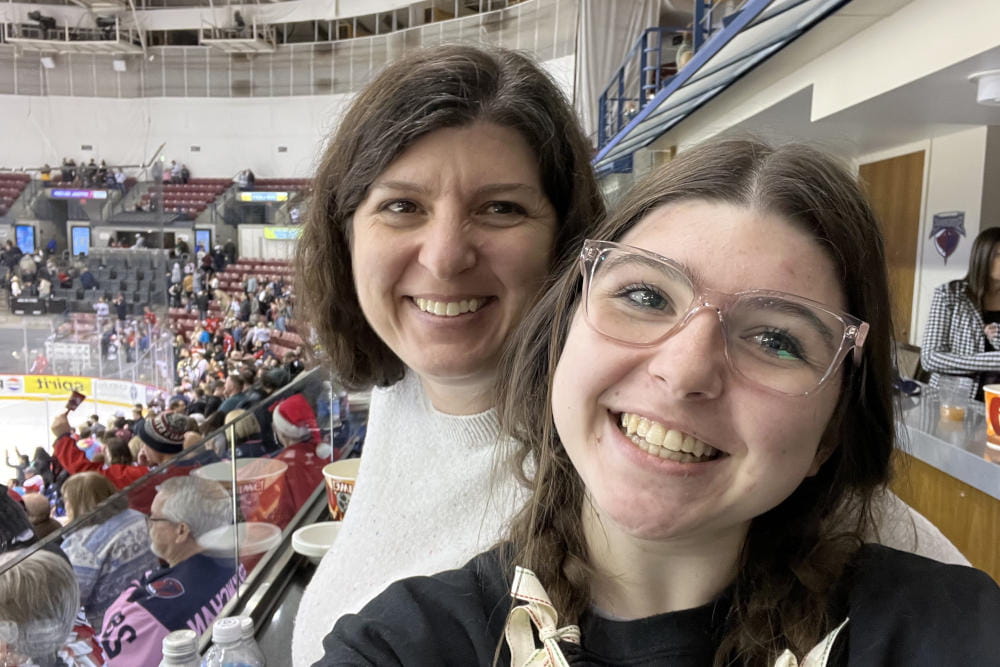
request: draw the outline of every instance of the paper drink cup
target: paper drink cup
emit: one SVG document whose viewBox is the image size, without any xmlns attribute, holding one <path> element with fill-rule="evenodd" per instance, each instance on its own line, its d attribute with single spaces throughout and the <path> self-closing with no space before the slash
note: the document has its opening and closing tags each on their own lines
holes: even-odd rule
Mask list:
<svg viewBox="0 0 1000 667">
<path fill-rule="evenodd" d="M 983 386 L 984 394 L 986 422 L 987 445 L 995 449 L 1000 449 L 1000 384 L 991 384 Z"/>
<path fill-rule="evenodd" d="M 326 487 L 329 510 L 333 521 L 343 520 L 353 491 L 360 463 L 360 458 L 354 458 L 337 461 L 324 466 L 323 471 Z"/>
</svg>

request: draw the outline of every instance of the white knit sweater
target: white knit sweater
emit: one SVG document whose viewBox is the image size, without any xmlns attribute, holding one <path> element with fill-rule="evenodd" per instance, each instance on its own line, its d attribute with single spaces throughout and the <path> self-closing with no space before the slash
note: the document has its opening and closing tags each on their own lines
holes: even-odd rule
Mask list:
<svg viewBox="0 0 1000 667">
<path fill-rule="evenodd" d="M 342 614 L 355 612 L 393 581 L 410 576 L 431 574 L 458 567 L 499 539 L 506 522 L 528 497 L 504 468 L 494 475 L 495 464 L 510 443 L 500 446 L 496 416 L 493 410 L 470 416 L 449 416 L 433 410 L 415 374 L 409 372 L 404 380 L 386 389 L 375 389 L 372 393 L 367 434 L 358 478 L 344 522 L 335 543 L 319 565 L 299 605 L 292 641 L 293 665 L 310 665 L 323 656 L 322 640 Z"/>
</svg>

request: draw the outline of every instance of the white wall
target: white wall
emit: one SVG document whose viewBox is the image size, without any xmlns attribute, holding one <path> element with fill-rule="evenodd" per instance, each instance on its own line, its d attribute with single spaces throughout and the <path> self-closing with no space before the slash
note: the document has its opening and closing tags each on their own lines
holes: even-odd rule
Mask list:
<svg viewBox="0 0 1000 667">
<path fill-rule="evenodd" d="M 231 177 L 241 168 L 250 167 L 258 178 L 279 177 L 310 177 L 327 138 L 335 127 L 354 94 L 337 95 L 260 98 L 150 98 L 124 99 L 22 96 L 0 95 L 0 167 L 33 169 L 47 163 L 55 167 L 62 158 L 106 160 L 110 164 L 142 164 L 149 160 L 161 143 L 166 143 L 163 154 L 167 159 L 187 164 L 194 177 Z M 575 60 L 572 54 L 541 63 L 568 97 L 572 100 Z M 82 145 L 93 145 L 92 151 L 81 150 Z M 200 146 L 200 152 L 191 152 L 191 146 Z M 278 152 L 278 146 L 286 146 L 287 152 Z"/>
<path fill-rule="evenodd" d="M 268 98 L 179 98 L 121 99 L 0 96 L 0 146 L 0 166 L 34 168 L 46 163 L 55 166 L 63 157 L 104 159 L 110 164 L 139 164 L 149 160 L 160 144 L 166 142 L 163 156 L 187 164 L 195 177 L 229 177 L 242 167 L 250 167 L 258 177 L 309 177 L 325 138 L 335 126 L 352 94 L 323 96 Z M 93 145 L 93 151 L 81 151 L 81 145 Z M 287 146 L 287 152 L 278 153 L 278 146 Z M 200 146 L 200 152 L 191 152 L 191 146 Z"/>
</svg>

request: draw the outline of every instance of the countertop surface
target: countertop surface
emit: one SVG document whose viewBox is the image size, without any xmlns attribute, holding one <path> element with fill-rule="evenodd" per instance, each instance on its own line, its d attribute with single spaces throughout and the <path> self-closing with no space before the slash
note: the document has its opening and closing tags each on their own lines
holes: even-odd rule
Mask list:
<svg viewBox="0 0 1000 667">
<path fill-rule="evenodd" d="M 970 400 L 965 406 L 965 414 L 962 420 L 942 419 L 938 394 L 934 388 L 924 385 L 920 395 L 915 397 L 902 396 L 900 400 L 899 437 L 899 447 L 905 452 L 1000 501 L 1000 447 L 987 443 L 984 403 Z"/>
</svg>

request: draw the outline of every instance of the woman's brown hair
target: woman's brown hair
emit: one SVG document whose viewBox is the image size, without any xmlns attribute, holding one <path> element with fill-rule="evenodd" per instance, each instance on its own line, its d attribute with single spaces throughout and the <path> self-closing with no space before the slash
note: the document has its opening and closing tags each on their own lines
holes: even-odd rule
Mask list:
<svg viewBox="0 0 1000 667">
<path fill-rule="evenodd" d="M 965 278 L 967 283 L 966 290 L 967 296 L 977 307 L 980 311 L 984 310 L 985 297 L 990 285 L 990 273 L 993 250 L 1000 241 L 1000 227 L 991 227 L 982 230 L 977 236 L 972 247 L 968 272 Z"/>
<path fill-rule="evenodd" d="M 586 230 L 603 215 L 603 203 L 589 161 L 592 150 L 572 110 L 554 82 L 529 57 L 510 50 L 453 45 L 412 52 L 385 68 L 353 101 L 327 147 L 315 177 L 309 209 L 297 249 L 298 312 L 306 314 L 341 381 L 350 388 L 386 387 L 402 378 L 405 364 L 376 336 L 361 311 L 354 284 L 350 243 L 352 218 L 376 177 L 417 140 L 439 129 L 461 127 L 482 121 L 517 130 L 536 153 L 544 192 L 557 213 L 558 225 L 552 267 L 575 251 Z"/>
<path fill-rule="evenodd" d="M 71 521 L 92 514 L 97 506 L 117 493 L 117 489 L 111 481 L 96 471 L 85 471 L 70 476 L 62 485 L 61 490 L 68 516 Z M 120 503 L 112 503 L 114 507 L 109 508 L 109 514 L 101 513 L 105 518 L 127 508 L 127 499 L 123 496 L 119 496 Z"/>
<path fill-rule="evenodd" d="M 740 568 L 733 586 L 733 601 L 715 664 L 770 665 L 786 647 L 801 656 L 840 620 L 827 617 L 833 588 L 864 535 L 873 532 L 872 500 L 888 481 L 894 440 L 890 353 L 893 339 L 883 244 L 875 216 L 852 175 L 830 157 L 804 146 L 788 145 L 774 148 L 752 140 L 714 141 L 692 149 L 638 184 L 621 201 L 618 210 L 594 233 L 597 240 L 618 240 L 655 208 L 684 199 L 726 203 L 780 216 L 810 233 L 829 255 L 839 273 L 849 312 L 871 324 L 860 366 L 844 362 L 839 399 L 820 446 L 831 453 L 816 475 L 806 479 L 790 497 L 752 522 L 740 555 Z M 590 567 L 580 519 L 585 490 L 554 430 L 551 406 L 552 377 L 579 301 L 582 281 L 578 267 L 568 271 L 545 294 L 522 323 L 501 361 L 498 409 L 503 428 L 521 443 L 516 471 L 525 470 L 525 459 L 534 460 L 531 500 L 515 518 L 510 531 L 515 563 L 534 570 L 554 600 L 562 622 L 574 623 L 589 604 Z"/>
</svg>

